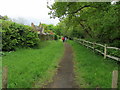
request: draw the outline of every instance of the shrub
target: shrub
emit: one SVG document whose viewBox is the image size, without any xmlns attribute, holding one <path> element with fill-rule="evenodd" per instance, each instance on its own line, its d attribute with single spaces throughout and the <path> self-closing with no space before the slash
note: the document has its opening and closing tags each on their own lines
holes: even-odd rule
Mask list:
<svg viewBox="0 0 120 90">
<path fill-rule="evenodd" d="M 54 35 L 54 40 L 58 40 L 58 36 L 56 35 Z"/>
<path fill-rule="evenodd" d="M 32 29 L 32 27 L 25 25 L 19 24 L 9 21 L 7 21 L 3 20 L 2 25 L 2 50 L 4 51 L 8 51 L 15 50 L 16 47 L 33 47 L 37 45 L 38 45 L 39 39 L 37 33 L 33 31 L 35 30 Z"/>
</svg>

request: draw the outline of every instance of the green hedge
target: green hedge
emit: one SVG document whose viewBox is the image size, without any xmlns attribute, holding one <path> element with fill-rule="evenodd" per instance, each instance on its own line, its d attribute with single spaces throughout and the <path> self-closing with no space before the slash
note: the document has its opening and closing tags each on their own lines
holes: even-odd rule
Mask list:
<svg viewBox="0 0 120 90">
<path fill-rule="evenodd" d="M 15 50 L 16 47 L 36 47 L 34 46 L 38 45 L 39 39 L 37 33 L 33 31 L 33 28 L 29 26 L 15 23 L 16 22 L 8 21 L 3 20 L 2 23 L 2 50 L 4 51 L 8 51 Z"/>
<path fill-rule="evenodd" d="M 55 33 L 54 38 L 54 40 L 58 40 L 58 37 Z"/>
</svg>

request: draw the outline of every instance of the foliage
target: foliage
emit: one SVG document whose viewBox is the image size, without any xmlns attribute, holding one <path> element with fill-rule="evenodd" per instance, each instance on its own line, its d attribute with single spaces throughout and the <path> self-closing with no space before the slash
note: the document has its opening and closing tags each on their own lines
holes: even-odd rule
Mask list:
<svg viewBox="0 0 120 90">
<path fill-rule="evenodd" d="M 4 55 L 2 59 L 3 67 L 6 66 L 8 67 L 8 88 L 38 88 L 42 87 L 42 85 L 46 84 L 47 81 L 49 83 L 52 79 L 53 75 L 54 75 L 60 59 L 63 55 L 64 48 L 62 43 L 59 41 L 44 41 L 46 42 L 41 42 L 39 49 L 20 49 L 14 52 L 5 52 L 5 57 Z"/>
<path fill-rule="evenodd" d="M 111 88 L 112 80 L 112 74 L 113 70 L 118 70 L 118 66 L 116 61 L 108 59 L 106 60 L 102 58 L 104 57 L 100 56 L 99 56 L 95 54 L 88 49 L 87 49 L 79 44 L 72 41 L 70 41 L 68 42 L 72 45 L 74 52 L 74 61 L 75 65 L 74 63 L 75 71 L 75 78 L 76 82 L 80 87 L 81 88 Z"/>
<path fill-rule="evenodd" d="M 56 17 L 60 18 L 61 22 L 57 25 L 60 27 L 60 30 L 59 30 L 61 34 L 72 38 L 75 37 L 80 38 L 89 39 L 93 41 L 101 43 L 105 43 L 112 46 L 120 47 L 120 29 L 119 31 L 120 25 L 120 7 L 120 3 L 115 4 L 117 5 L 112 5 L 108 2 L 103 2 L 105 3 L 99 2 L 79 2 L 56 2 L 50 7 L 49 5 L 48 8 L 50 9 L 50 13 L 51 17 L 55 18 Z"/>
<path fill-rule="evenodd" d="M 54 35 L 54 40 L 58 40 L 58 36 L 56 35 Z"/>
<path fill-rule="evenodd" d="M 61 35 L 60 28 L 60 27 L 56 25 L 55 27 L 53 24 L 46 25 L 48 24 L 42 24 L 44 28 L 46 33 L 50 33 L 51 31 L 55 33 L 57 35 Z"/>
<path fill-rule="evenodd" d="M 112 56 L 116 56 L 116 57 L 120 58 L 120 51 L 118 50 L 113 50 L 115 49 L 111 50 L 113 49 L 107 49 L 107 54 Z"/>
<path fill-rule="evenodd" d="M 9 19 L 8 16 L 2 16 L 0 15 L 1 18 L 0 19 L 3 20 L 8 20 Z"/>
<path fill-rule="evenodd" d="M 37 45 L 39 41 L 39 39 L 37 33 L 33 31 L 32 27 L 19 24 L 9 21 L 4 21 L 3 19 L 2 24 L 2 50 L 5 51 L 15 50 L 16 47 L 33 47 Z"/>
<path fill-rule="evenodd" d="M 0 90 L 2 87 L 2 69 L 0 69 Z M 2 68 L 2 57 L 0 55 L 0 68 Z"/>
</svg>

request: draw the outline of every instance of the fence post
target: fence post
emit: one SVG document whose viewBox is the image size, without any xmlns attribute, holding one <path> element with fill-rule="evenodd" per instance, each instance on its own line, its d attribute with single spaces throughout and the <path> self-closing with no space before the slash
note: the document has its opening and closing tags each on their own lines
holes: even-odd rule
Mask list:
<svg viewBox="0 0 120 90">
<path fill-rule="evenodd" d="M 104 59 L 106 59 L 107 49 L 107 45 L 105 43 L 104 50 Z"/>
<path fill-rule="evenodd" d="M 80 38 L 80 42 L 82 46 L 83 44 L 83 42 Z"/>
<path fill-rule="evenodd" d="M 82 40 L 83 42 L 83 46 L 84 44 L 84 40 Z"/>
<path fill-rule="evenodd" d="M 8 68 L 7 67 L 3 67 L 2 76 L 2 88 L 7 88 L 7 84 L 8 72 Z"/>
<path fill-rule="evenodd" d="M 87 46 L 86 46 L 88 50 L 88 43 L 87 41 L 86 44 Z"/>
<path fill-rule="evenodd" d="M 114 70 L 112 74 L 112 88 L 117 88 L 118 80 L 118 71 L 116 70 Z"/>
</svg>

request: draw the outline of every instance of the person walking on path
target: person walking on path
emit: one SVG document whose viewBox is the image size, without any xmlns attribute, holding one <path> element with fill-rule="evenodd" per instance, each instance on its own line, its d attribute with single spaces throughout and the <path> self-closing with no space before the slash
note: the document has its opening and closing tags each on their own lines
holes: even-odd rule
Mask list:
<svg viewBox="0 0 120 90">
<path fill-rule="evenodd" d="M 65 37 L 65 41 L 67 41 L 67 37 Z"/>
<path fill-rule="evenodd" d="M 65 40 L 65 38 L 63 36 L 62 39 L 63 43 Z"/>
</svg>

